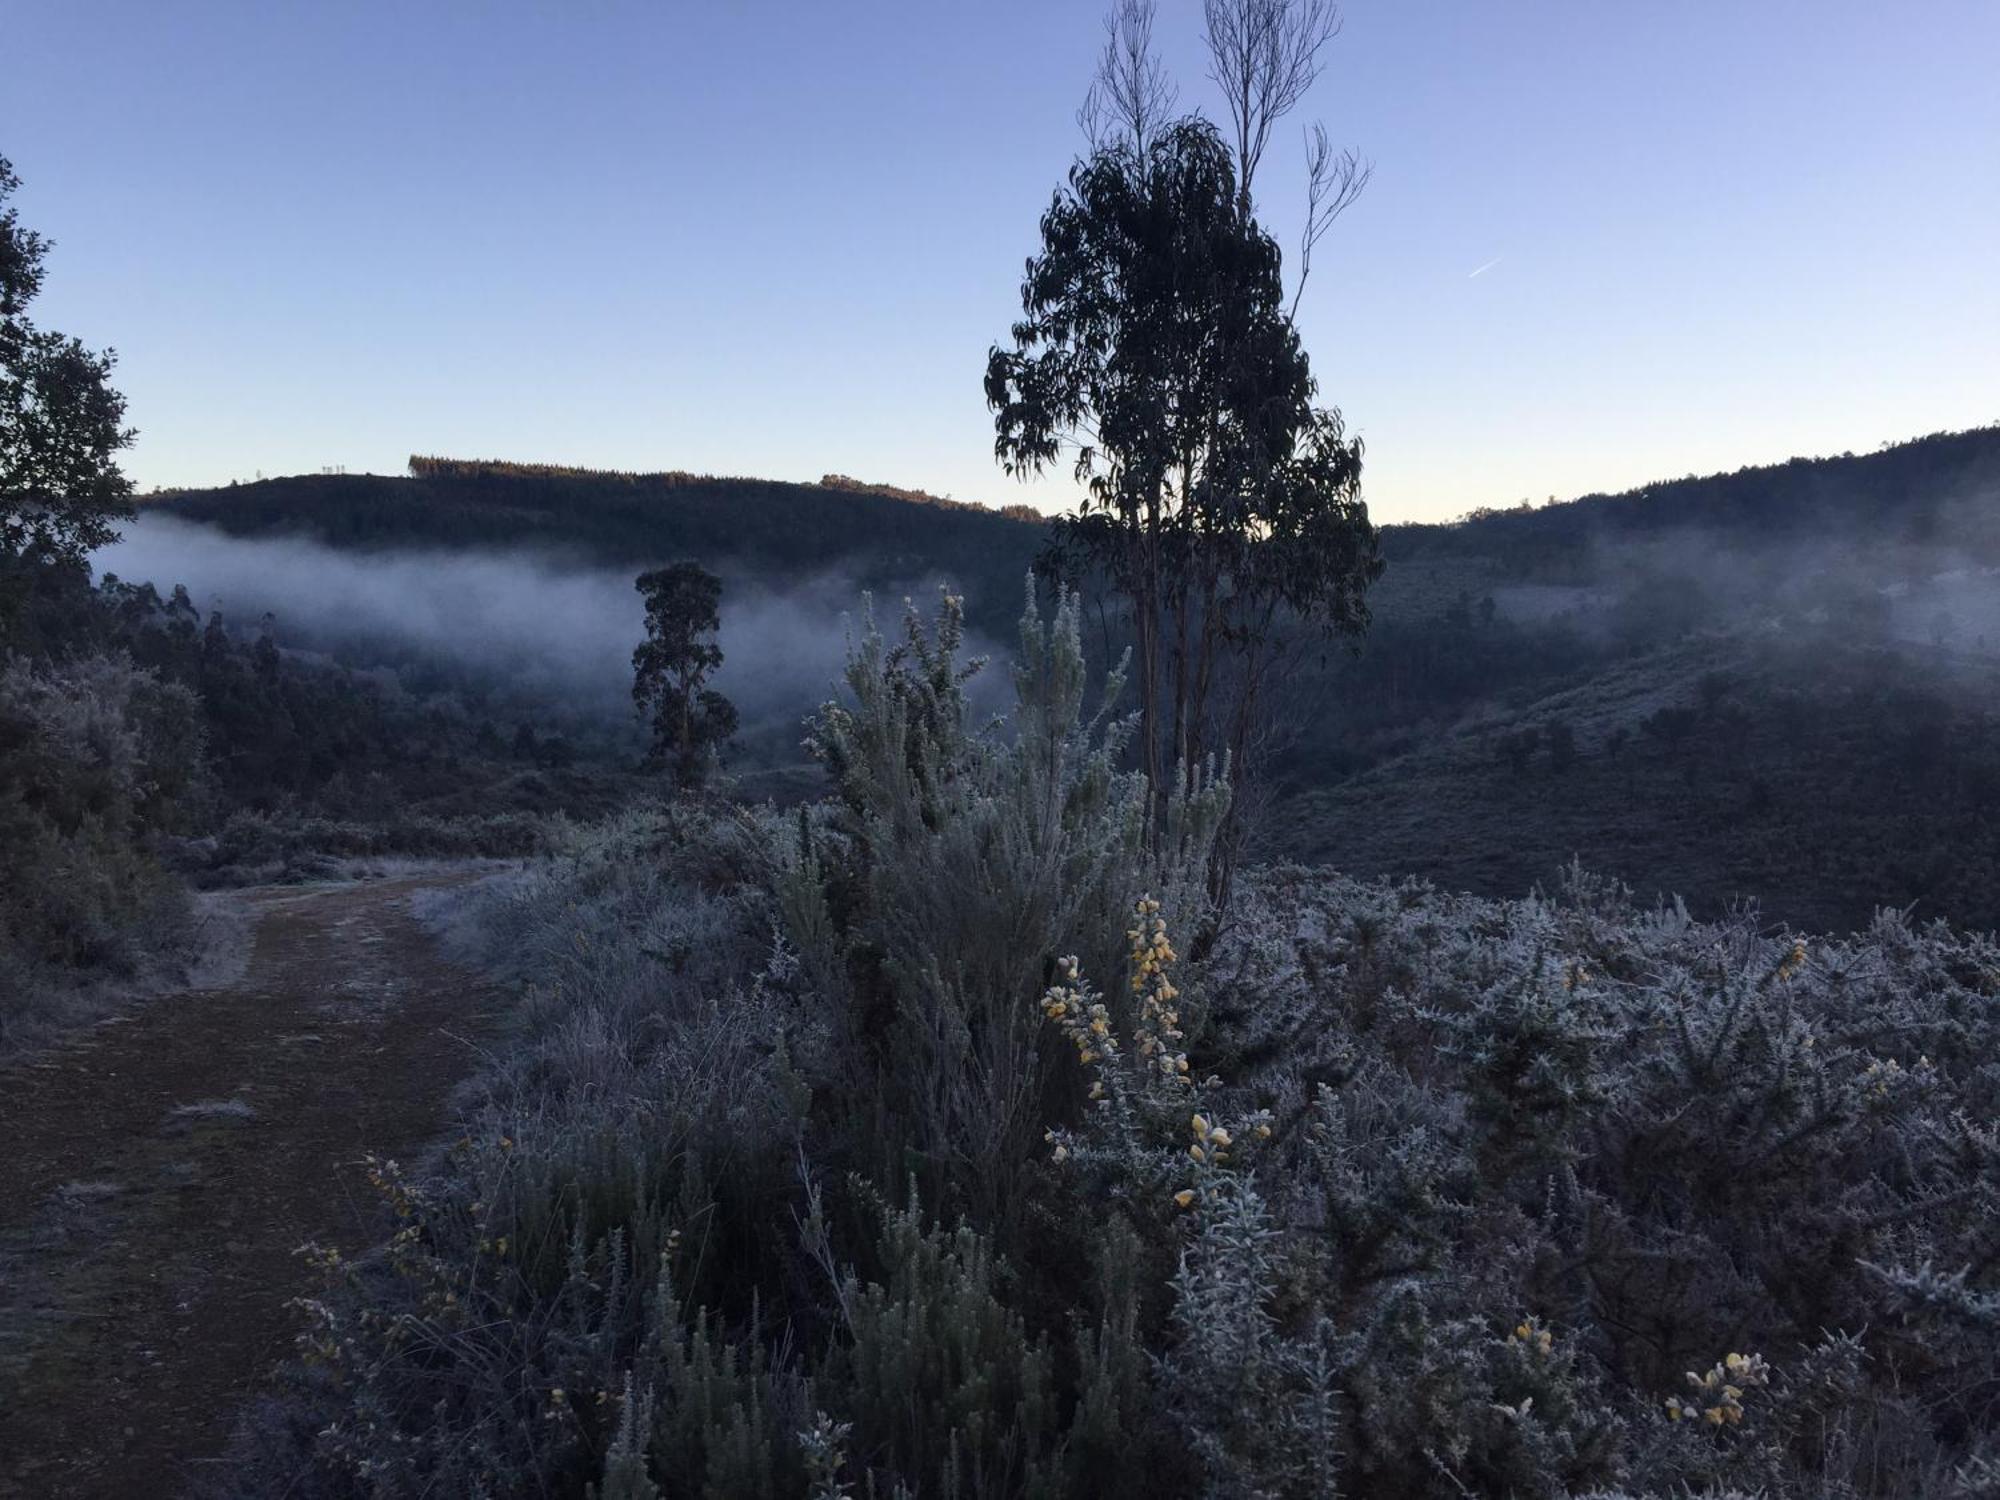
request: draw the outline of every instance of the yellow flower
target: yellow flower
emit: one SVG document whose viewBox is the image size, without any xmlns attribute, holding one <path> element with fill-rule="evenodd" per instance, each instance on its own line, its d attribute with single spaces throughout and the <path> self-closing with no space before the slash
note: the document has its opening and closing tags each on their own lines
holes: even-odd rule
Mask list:
<svg viewBox="0 0 2000 1500">
<path fill-rule="evenodd" d="M 1226 1147 L 1232 1144 L 1232 1137 L 1226 1129 L 1217 1126 L 1210 1134 L 1209 1138 L 1212 1144 L 1217 1147 Z"/>
<path fill-rule="evenodd" d="M 1205 1138 L 1209 1135 L 1211 1127 L 1204 1115 L 1196 1112 L 1192 1117 L 1191 1126 L 1194 1133 L 1197 1137 Z"/>
<path fill-rule="evenodd" d="M 1174 1201 L 1183 1209 L 1189 1207 L 1193 1202 L 1195 1195 L 1192 1189 L 1182 1189 L 1174 1195 Z"/>
<path fill-rule="evenodd" d="M 1188 1151 L 1191 1158 L 1198 1163 L 1205 1162 L 1207 1158 L 1205 1153 L 1199 1144 L 1189 1146 Z"/>
</svg>

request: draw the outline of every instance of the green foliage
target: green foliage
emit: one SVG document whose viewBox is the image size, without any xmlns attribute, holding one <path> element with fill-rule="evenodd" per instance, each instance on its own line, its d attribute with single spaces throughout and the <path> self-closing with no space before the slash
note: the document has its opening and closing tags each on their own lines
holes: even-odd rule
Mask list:
<svg viewBox="0 0 2000 1500">
<path fill-rule="evenodd" d="M 113 537 L 112 520 L 129 512 L 130 485 L 115 462 L 135 434 L 123 425 L 125 402 L 108 384 L 115 356 L 87 350 L 79 340 L 36 327 L 25 311 L 42 287 L 47 240 L 19 224 L 17 211 L 7 203 L 20 186 L 10 162 L 0 156 L 0 627 L 6 626 L 19 589 L 21 568 L 76 562 Z"/>
<path fill-rule="evenodd" d="M 1057 530 L 1063 572 L 1097 571 L 1130 603 L 1137 654 L 1141 760 L 1154 784 L 1164 786 L 1174 763 L 1198 767 L 1210 754 L 1244 760 L 1281 624 L 1352 633 L 1366 625 L 1365 590 L 1381 570 L 1360 489 L 1361 453 L 1335 411 L 1316 408 L 1310 367 L 1285 308 L 1278 247 L 1251 217 L 1226 145 L 1212 126 L 1193 118 L 1172 123 L 1150 139 L 1103 146 L 1077 165 L 1042 220 L 1042 252 L 1029 261 L 1012 348 L 991 350 L 985 390 L 996 415 L 996 455 L 1013 475 L 1040 473 L 1068 451 L 1088 499 Z"/>
<path fill-rule="evenodd" d="M 851 1336 L 821 1380 L 821 1395 L 850 1418 L 856 1453 L 866 1454 L 869 1472 L 891 1481 L 900 1475 L 926 1493 L 946 1495 L 1045 1495 L 1056 1493 L 1058 1427 L 1051 1352 L 1042 1341 L 1030 1341 L 1020 1317 L 998 1299 L 998 1269 L 990 1243 L 966 1225 L 951 1233 L 925 1227 L 920 1211 L 879 1207 L 884 1232 L 878 1253 L 887 1281 L 863 1286 L 850 1274 L 840 1298 Z"/>
</svg>

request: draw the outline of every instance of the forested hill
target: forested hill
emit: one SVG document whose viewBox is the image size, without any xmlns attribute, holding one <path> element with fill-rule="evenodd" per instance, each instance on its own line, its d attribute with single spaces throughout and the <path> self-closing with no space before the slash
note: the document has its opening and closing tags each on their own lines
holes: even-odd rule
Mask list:
<svg viewBox="0 0 2000 1500">
<path fill-rule="evenodd" d="M 1479 510 L 1457 523 L 1392 527 L 1385 538 L 1392 560 L 1450 556 L 1487 558 L 1512 576 L 1542 575 L 1562 580 L 1602 565 L 1605 552 L 1682 531 L 1699 531 L 1721 542 L 1763 548 L 1787 543 L 1836 544 L 1851 536 L 1916 545 L 1958 544 L 1982 560 L 2000 561 L 2000 512 L 1987 503 L 2000 491 L 2000 423 L 1970 430 L 1931 434 L 1864 454 L 1850 453 L 1655 482 L 1616 494 L 1593 494 L 1562 504 Z"/>
<path fill-rule="evenodd" d="M 968 565 L 1004 578 L 1008 600 L 1043 534 L 1043 519 L 1024 505 L 995 509 L 830 475 L 817 484 L 672 472 L 638 473 L 415 457 L 411 476 L 305 475 L 150 496 L 143 507 L 215 526 L 235 536 L 299 534 L 342 548 L 550 546 L 612 567 L 683 554 L 775 570 L 812 570 L 843 559 L 864 559 L 871 573 L 900 575 Z M 1761 548 L 1782 543 L 1836 544 L 1849 537 L 1914 545 L 1954 544 L 1979 561 L 2000 561 L 2000 509 L 1980 503 L 2000 491 L 2000 424 L 1931 435 L 1878 450 L 1681 478 L 1535 508 L 1482 509 L 1457 522 L 1385 526 L 1382 544 L 1391 561 L 1480 560 L 1498 577 L 1568 579 L 1603 566 L 1606 551 L 1692 530 Z"/>
<path fill-rule="evenodd" d="M 985 578 L 999 581 L 1010 606 L 1017 604 L 1020 580 L 1042 539 L 1042 519 L 1024 506 L 998 510 L 833 476 L 813 484 L 668 472 L 640 474 L 413 457 L 411 477 L 312 474 L 148 498 L 144 508 L 215 526 L 235 536 L 295 535 L 343 548 L 544 548 L 597 564 L 622 568 L 685 555 L 763 572 L 810 572 L 838 565 L 862 578 L 907 579 L 944 568 L 969 587 Z"/>
</svg>

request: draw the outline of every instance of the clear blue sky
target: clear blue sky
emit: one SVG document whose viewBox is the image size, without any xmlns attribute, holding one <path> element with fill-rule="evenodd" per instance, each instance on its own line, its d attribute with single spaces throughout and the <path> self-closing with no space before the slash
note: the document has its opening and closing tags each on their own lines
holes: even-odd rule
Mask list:
<svg viewBox="0 0 2000 1500">
<path fill-rule="evenodd" d="M 1073 118 L 1101 33 L 1096 0 L 480 0 L 464 3 L 1 0 L 0 147 L 23 177 L 22 218 L 56 240 L 40 320 L 121 352 L 120 381 L 142 434 L 128 467 L 143 487 L 319 469 L 399 471 L 409 451 L 805 478 L 831 470 L 1002 503 L 1025 496 L 995 468 L 980 381 L 986 349 L 1008 326 L 1039 215 L 1080 144 Z M 1287 245 L 1295 232 L 1299 127 L 1315 113 L 1378 166 L 1373 187 L 1322 247 L 1300 318 L 1323 390 L 1368 442 L 1368 494 L 1378 519 L 1439 519 L 1480 504 L 1576 493 L 2000 420 L 2000 6 L 1989 0 L 1477 3 L 1473 0 L 1352 0 L 1327 74 L 1262 171 L 1260 206 Z M 1188 104 L 1208 106 L 1196 0 L 1162 0 L 1158 36 Z M 1054 507 L 1067 489 L 1048 483 L 1024 497 Z"/>
</svg>

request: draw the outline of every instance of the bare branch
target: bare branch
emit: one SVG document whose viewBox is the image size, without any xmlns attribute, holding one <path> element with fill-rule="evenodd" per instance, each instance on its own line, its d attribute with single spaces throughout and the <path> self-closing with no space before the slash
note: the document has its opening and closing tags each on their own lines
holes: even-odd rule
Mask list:
<svg viewBox="0 0 2000 1500">
<path fill-rule="evenodd" d="M 1094 151 L 1127 144 L 1140 155 L 1177 105 L 1178 93 L 1151 47 L 1156 0 L 1117 0 L 1105 21 L 1107 39 L 1077 121 Z"/>
<path fill-rule="evenodd" d="M 1336 219 L 1358 198 L 1372 177 L 1373 164 L 1362 160 L 1350 147 L 1335 153 L 1323 124 L 1315 122 L 1307 132 L 1307 165 L 1308 171 L 1307 214 L 1301 237 L 1300 270 L 1288 316 L 1294 317 L 1310 270 L 1313 250 Z"/>
<path fill-rule="evenodd" d="M 1335 0 L 1204 0 L 1207 41 L 1211 58 L 1211 77 L 1223 92 L 1235 135 L 1240 202 L 1245 212 L 1249 211 L 1253 179 L 1276 122 L 1296 107 L 1322 71 L 1322 50 L 1340 30 L 1341 18 Z"/>
</svg>

